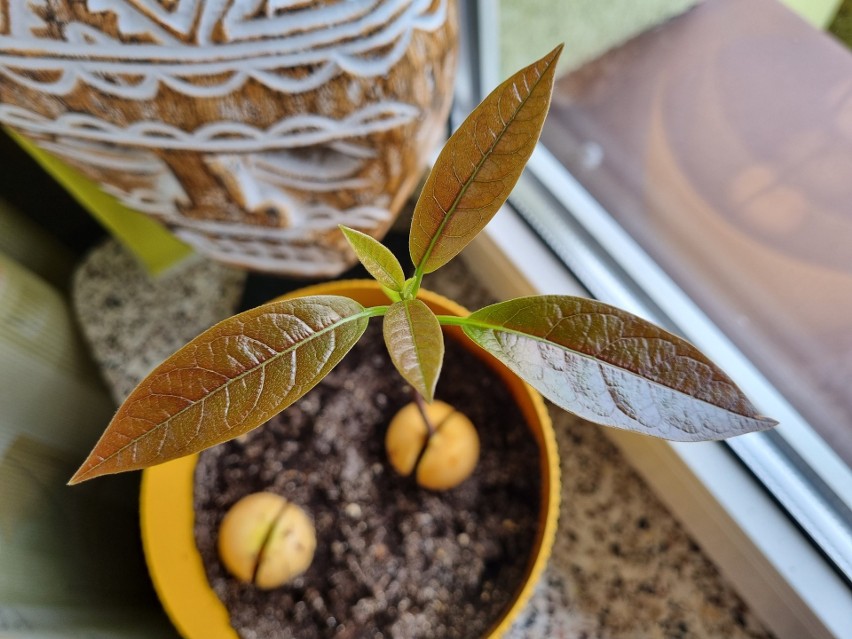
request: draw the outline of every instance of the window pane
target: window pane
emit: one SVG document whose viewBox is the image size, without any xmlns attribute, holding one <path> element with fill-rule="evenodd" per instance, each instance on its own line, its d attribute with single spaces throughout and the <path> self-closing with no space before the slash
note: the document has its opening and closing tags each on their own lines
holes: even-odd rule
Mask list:
<svg viewBox="0 0 852 639">
<path fill-rule="evenodd" d="M 770 0 L 742 3 L 735 0 L 715 0 L 666 26 L 664 38 L 653 32 L 644 34 L 558 82 L 551 119 L 543 141 L 611 214 L 746 353 L 849 464 L 852 459 L 852 253 L 852 55 Z"/>
<path fill-rule="evenodd" d="M 610 3 L 506 0 L 500 1 L 500 46 L 504 69 L 516 67 L 564 39 L 568 55 L 541 142 L 588 194 L 611 225 L 613 219 L 713 325 L 712 330 L 725 335 L 802 417 L 795 416 L 807 437 L 790 437 L 790 428 L 731 445 L 776 495 L 818 541 L 825 532 L 817 518 L 837 526 L 832 556 L 848 578 L 852 573 L 852 481 L 852 328 L 852 53 L 774 0 L 707 0 L 689 9 L 690 2 Z M 609 255 L 641 285 L 641 267 L 626 265 L 626 257 Z M 786 463 L 754 463 L 757 448 Z M 821 457 L 831 463 L 814 463 L 825 447 L 811 428 L 832 448 Z M 581 43 L 572 59 L 572 38 Z M 816 516 L 801 513 L 814 507 Z M 533 225 L 548 225 L 541 217 Z"/>
<path fill-rule="evenodd" d="M 668 26 L 665 39 L 650 32 L 559 82 L 545 144 L 760 368 L 848 462 L 852 459 L 852 208 L 852 55 L 768 0 L 747 3 L 716 0 Z"/>
</svg>

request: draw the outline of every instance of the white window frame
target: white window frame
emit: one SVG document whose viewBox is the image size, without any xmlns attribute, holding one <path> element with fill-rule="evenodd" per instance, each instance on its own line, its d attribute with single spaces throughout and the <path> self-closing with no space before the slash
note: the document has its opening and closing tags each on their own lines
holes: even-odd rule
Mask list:
<svg viewBox="0 0 852 639">
<path fill-rule="evenodd" d="M 770 496 L 752 472 L 771 484 L 788 462 L 764 438 L 745 436 L 727 443 L 686 444 L 663 441 L 607 428 L 612 439 L 759 616 L 780 639 L 809 637 L 852 638 L 852 587 L 814 546 L 811 537 L 849 574 L 852 555 L 847 526 L 816 498 L 806 480 L 775 485 L 776 497 Z M 630 237 L 617 224 L 547 150 L 539 146 L 527 169 L 534 179 L 523 177 L 516 190 L 540 215 L 558 217 L 547 197 L 555 198 L 580 221 L 583 231 L 607 249 L 619 268 L 626 268 L 641 289 L 638 293 L 589 250 L 588 245 L 568 228 L 555 242 L 557 253 L 565 253 L 573 266 L 592 271 L 591 277 L 598 285 L 594 296 L 666 326 L 676 317 L 678 329 L 724 368 L 766 414 L 770 414 L 784 424 L 778 431 L 785 440 L 797 442 L 797 449 L 819 473 L 819 478 L 850 506 L 852 502 L 852 473 L 791 406 Z M 513 208 L 511 200 L 464 254 L 472 269 L 500 298 L 542 293 L 588 294 L 551 250 Z M 466 112 L 498 81 L 495 55 L 483 55 L 478 41 L 496 43 L 498 3 L 494 0 L 461 3 L 464 24 L 477 26 L 474 32 L 464 30 L 458 117 Z M 792 509 L 806 525 L 810 537 L 787 515 Z M 749 461 L 750 473 L 726 446 Z M 533 182 L 544 184 L 550 196 L 542 197 Z"/>
</svg>

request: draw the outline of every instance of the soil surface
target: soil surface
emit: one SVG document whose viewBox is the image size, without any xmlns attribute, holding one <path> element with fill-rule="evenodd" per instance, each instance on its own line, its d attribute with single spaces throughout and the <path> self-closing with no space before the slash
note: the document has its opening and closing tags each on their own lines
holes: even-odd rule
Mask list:
<svg viewBox="0 0 852 639">
<path fill-rule="evenodd" d="M 462 409 L 477 427 L 481 441 L 481 459 L 472 477 L 455 489 L 437 494 L 420 488 L 411 479 L 399 477 L 388 464 L 383 445 L 386 427 L 396 411 L 412 399 L 411 390 L 392 368 L 383 344 L 379 322 L 372 323 L 364 337 L 327 378 L 301 400 L 262 427 L 245 436 L 202 453 L 195 474 L 196 539 L 212 587 L 228 609 L 233 626 L 244 639 L 302 638 L 477 638 L 487 632 L 510 602 L 528 563 L 540 506 L 539 451 L 501 379 L 450 339 L 436 397 Z M 244 495 L 258 491 L 273 491 L 302 506 L 315 519 L 318 547 L 310 569 L 290 584 L 267 592 L 229 578 L 216 553 L 217 530 L 226 510 Z"/>
</svg>

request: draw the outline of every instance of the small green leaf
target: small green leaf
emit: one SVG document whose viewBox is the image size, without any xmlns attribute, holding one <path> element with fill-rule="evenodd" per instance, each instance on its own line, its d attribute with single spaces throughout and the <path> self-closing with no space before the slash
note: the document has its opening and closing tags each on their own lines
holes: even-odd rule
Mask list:
<svg viewBox="0 0 852 639">
<path fill-rule="evenodd" d="M 201 334 L 162 363 L 134 390 L 120 408 L 90 455 L 69 483 L 78 483 L 101 475 L 144 468 L 196 452 L 236 437 L 262 424 L 302 396 L 320 381 L 356 343 L 367 327 L 370 313 L 354 300 L 336 296 L 314 296 L 269 303 L 227 319 Z"/>
<path fill-rule="evenodd" d="M 383 325 L 384 339 L 392 360 L 402 376 L 429 402 L 433 400 L 434 392 L 443 362 L 444 349 L 443 336 L 438 320 L 426 304 L 418 299 L 401 301 L 392 305 L 385 315 Z"/>
<path fill-rule="evenodd" d="M 401 296 L 403 300 L 415 299 L 419 291 L 419 282 L 418 278 L 413 276 L 405 281 L 401 292 Z"/>
<path fill-rule="evenodd" d="M 760 415 L 729 377 L 688 342 L 624 311 L 596 301 L 566 296 L 543 296 L 517 299 L 483 308 L 467 317 L 462 325 L 468 336 L 560 407 L 593 422 L 678 441 L 716 440 L 772 427 L 776 422 Z"/>
<path fill-rule="evenodd" d="M 370 274 L 382 285 L 396 292 L 401 291 L 405 281 L 405 277 L 402 267 L 392 252 L 377 240 L 368 235 L 350 228 L 340 225 L 340 228 L 359 260 Z"/>
<path fill-rule="evenodd" d="M 561 45 L 545 57 L 509 78 L 489 95 L 468 117 L 451 137 L 440 154 L 424 186 L 415 208 L 409 242 L 410 255 L 419 273 L 430 273 L 452 259 L 479 233 L 503 204 L 517 181 L 538 140 L 550 103 L 556 63 L 562 49 Z"/>
<path fill-rule="evenodd" d="M 403 298 L 401 292 L 394 290 L 382 285 L 380 285 L 383 293 L 390 299 L 392 303 L 400 301 Z"/>
</svg>

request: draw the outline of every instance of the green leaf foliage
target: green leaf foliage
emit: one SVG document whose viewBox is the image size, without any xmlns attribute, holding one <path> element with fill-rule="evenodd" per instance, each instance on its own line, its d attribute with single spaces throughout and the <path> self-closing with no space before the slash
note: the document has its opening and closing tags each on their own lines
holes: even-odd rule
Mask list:
<svg viewBox="0 0 852 639">
<path fill-rule="evenodd" d="M 443 334 L 438 320 L 426 304 L 418 299 L 396 302 L 388 310 L 384 318 L 383 327 L 384 339 L 394 365 L 415 390 L 429 402 L 433 401 L 434 392 L 442 365 L 444 353 Z"/>
<path fill-rule="evenodd" d="M 323 378 L 351 348 L 365 331 L 369 318 L 363 307 L 349 298 L 334 296 L 315 296 L 269 303 L 227 319 L 203 333 L 163 362 L 134 390 L 120 408 L 91 454 L 71 480 L 73 484 L 101 475 L 142 468 L 194 453 L 236 437 L 259 426 L 302 396 Z"/>
<path fill-rule="evenodd" d="M 401 292 L 405 282 L 405 276 L 402 267 L 392 252 L 377 240 L 366 234 L 341 225 L 340 228 L 359 260 L 370 274 L 381 284 L 392 291 Z"/>
<path fill-rule="evenodd" d="M 549 107 L 556 64 L 562 49 L 561 45 L 545 57 L 515 74 L 494 90 L 468 117 L 451 137 L 440 154 L 426 182 L 414 212 L 409 243 L 410 255 L 419 272 L 427 273 L 434 271 L 458 254 L 486 225 L 505 201 L 519 177 L 537 142 Z"/>
<path fill-rule="evenodd" d="M 470 315 L 462 324 L 465 333 L 557 405 L 593 422 L 677 441 L 714 440 L 769 428 L 777 423 L 760 415 L 726 374 L 686 341 L 624 311 L 596 301 L 566 296 L 543 296 L 517 299 L 489 306 Z"/>
</svg>

